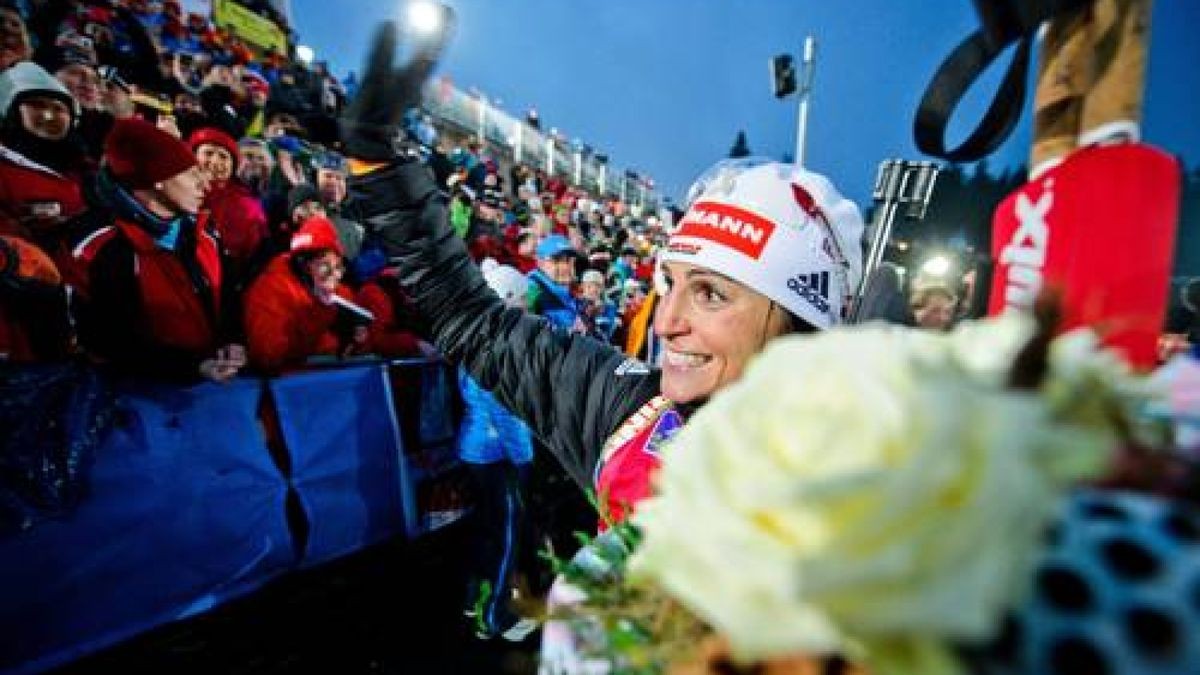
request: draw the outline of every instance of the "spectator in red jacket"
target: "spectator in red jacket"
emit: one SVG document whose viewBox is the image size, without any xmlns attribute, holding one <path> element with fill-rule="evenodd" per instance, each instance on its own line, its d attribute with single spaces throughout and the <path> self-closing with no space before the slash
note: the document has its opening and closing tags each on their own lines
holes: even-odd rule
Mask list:
<svg viewBox="0 0 1200 675">
<path fill-rule="evenodd" d="M 69 349 L 69 331 L 66 308 L 66 299 L 57 267 L 41 249 L 15 236 L 0 235 L 0 362 L 25 363 L 53 361 L 65 357 Z"/>
<path fill-rule="evenodd" d="M 372 353 L 387 357 L 410 357 L 423 356 L 432 358 L 438 355 L 436 348 L 420 338 L 414 330 L 412 312 L 406 305 L 407 299 L 393 270 L 385 270 L 361 286 L 356 296 L 357 302 L 375 317 L 368 330 L 368 346 Z"/>
<path fill-rule="evenodd" d="M 71 284 L 79 285 L 81 281 L 72 271 L 71 248 L 76 239 L 87 233 L 68 231 L 75 218 L 85 211 L 86 204 L 81 187 L 86 161 L 82 146 L 71 131 L 79 115 L 78 105 L 63 85 L 40 67 L 31 62 L 22 62 L 0 73 L 0 219 L 0 231 L 35 243 L 48 253 Z"/>
<path fill-rule="evenodd" d="M 200 169 L 207 176 L 210 186 L 203 207 L 210 212 L 211 220 L 230 259 L 232 267 L 240 281 L 251 259 L 269 235 L 267 220 L 262 204 L 247 186 L 233 173 L 240 160 L 238 143 L 224 132 L 214 128 L 202 128 L 193 132 L 188 141 Z"/>
<path fill-rule="evenodd" d="M 341 281 L 345 271 L 342 247 L 332 223 L 323 216 L 312 216 L 293 234 L 290 252 L 275 257 L 249 287 L 244 299 L 244 321 L 251 365 L 269 374 L 302 367 L 308 357 L 318 355 L 346 356 L 367 351 L 369 332 L 364 324 L 340 331 L 337 297 L 348 302 L 352 297 L 350 290 Z"/>
<path fill-rule="evenodd" d="M 95 232 L 76 249 L 76 257 L 88 267 L 88 289 L 80 304 L 79 321 L 80 337 L 89 353 L 126 373 L 188 381 L 202 377 L 217 381 L 231 379 L 245 363 L 245 349 L 234 341 L 228 314 L 236 316 L 225 282 L 225 268 L 217 241 L 206 229 L 200 209 L 208 183 L 187 146 L 166 132 L 138 119 L 118 120 L 106 142 L 104 166 L 98 174 L 96 196 L 114 216 L 112 224 Z"/>
</svg>

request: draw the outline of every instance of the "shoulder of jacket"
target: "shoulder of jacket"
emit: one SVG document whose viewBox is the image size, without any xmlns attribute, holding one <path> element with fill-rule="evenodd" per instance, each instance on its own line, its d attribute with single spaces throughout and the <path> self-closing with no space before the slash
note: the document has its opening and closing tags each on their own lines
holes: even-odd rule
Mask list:
<svg viewBox="0 0 1200 675">
<path fill-rule="evenodd" d="M 661 395 L 656 395 L 633 414 L 613 433 L 605 443 L 601 452 L 600 461 L 601 466 L 608 461 L 615 452 L 656 421 L 672 404 L 670 400 Z"/>
<path fill-rule="evenodd" d="M 113 225 L 108 225 L 97 229 L 80 240 L 72 250 L 72 257 L 83 262 L 92 262 L 103 248 L 116 238 L 119 233 L 118 229 Z"/>
</svg>

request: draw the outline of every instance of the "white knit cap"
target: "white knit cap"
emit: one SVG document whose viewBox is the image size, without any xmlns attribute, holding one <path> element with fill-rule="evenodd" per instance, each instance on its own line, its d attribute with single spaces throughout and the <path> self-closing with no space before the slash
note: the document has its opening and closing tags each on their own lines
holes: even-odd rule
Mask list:
<svg viewBox="0 0 1200 675">
<path fill-rule="evenodd" d="M 723 274 L 776 302 L 792 314 L 823 330 L 843 321 L 842 310 L 857 288 L 861 276 L 863 220 L 856 205 L 843 197 L 827 178 L 794 165 L 761 160 L 727 160 L 708 170 L 689 192 L 689 208 L 672 234 L 660 261 L 689 263 Z"/>
<path fill-rule="evenodd" d="M 502 265 L 492 258 L 487 258 L 481 263 L 480 267 L 486 282 L 493 291 L 505 302 L 518 298 L 523 298 L 527 290 L 528 279 L 515 268 L 507 265 Z"/>
</svg>

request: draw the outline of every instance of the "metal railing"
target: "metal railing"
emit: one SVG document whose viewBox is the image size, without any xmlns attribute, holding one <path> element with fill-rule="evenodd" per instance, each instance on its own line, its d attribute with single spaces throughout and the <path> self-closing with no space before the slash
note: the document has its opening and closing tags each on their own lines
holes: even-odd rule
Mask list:
<svg viewBox="0 0 1200 675">
<path fill-rule="evenodd" d="M 596 193 L 617 198 L 645 209 L 657 209 L 660 199 L 655 191 L 631 176 L 629 171 L 602 161 L 603 154 L 571 143 L 561 136 L 551 136 L 512 116 L 488 102 L 486 95 L 464 92 L 443 80 L 431 83 L 426 90 L 422 107 L 437 122 L 451 125 L 478 138 L 511 161 L 541 168 L 549 174 L 563 178 L 572 184 Z"/>
</svg>

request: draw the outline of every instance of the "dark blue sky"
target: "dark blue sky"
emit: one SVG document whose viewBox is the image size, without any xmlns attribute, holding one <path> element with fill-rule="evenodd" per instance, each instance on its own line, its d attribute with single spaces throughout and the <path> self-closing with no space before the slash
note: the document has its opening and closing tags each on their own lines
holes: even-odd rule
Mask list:
<svg viewBox="0 0 1200 675">
<path fill-rule="evenodd" d="M 753 152 L 778 157 L 794 147 L 796 112 L 795 99 L 779 102 L 770 95 L 768 59 L 781 51 L 798 52 L 806 33 L 818 39 L 818 63 L 810 114 L 806 165 L 830 176 L 853 199 L 866 207 L 878 162 L 889 157 L 920 158 L 911 139 L 912 116 L 923 88 L 942 59 L 977 24 L 971 0 L 852 0 L 451 0 L 459 19 L 458 33 L 440 69 L 462 88 L 476 87 L 503 101 L 503 108 L 516 116 L 535 104 L 546 127 L 554 126 L 608 152 L 616 165 L 636 168 L 654 177 L 664 193 L 678 198 L 698 172 L 727 154 L 739 129 L 745 129 Z M 1144 130 L 1146 140 L 1184 157 L 1190 167 L 1200 163 L 1200 0 L 1155 0 Z M 375 23 L 401 14 L 400 0 L 292 0 L 299 36 L 340 74 L 359 69 Z M 991 160 L 993 168 L 1023 163 L 1029 144 L 1029 113 L 1019 129 Z M 1000 71 L 996 66 L 956 118 L 958 132 L 974 122 Z"/>
</svg>

